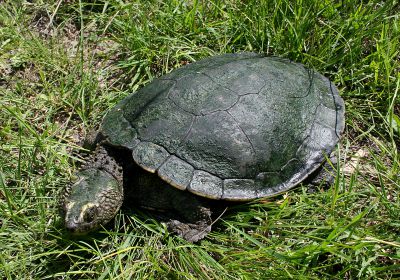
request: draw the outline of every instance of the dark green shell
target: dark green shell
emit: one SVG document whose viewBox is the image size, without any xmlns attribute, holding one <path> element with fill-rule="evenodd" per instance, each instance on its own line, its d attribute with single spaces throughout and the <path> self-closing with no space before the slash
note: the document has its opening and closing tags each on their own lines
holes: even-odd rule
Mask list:
<svg viewBox="0 0 400 280">
<path fill-rule="evenodd" d="M 284 59 L 248 53 L 214 56 L 178 69 L 152 82 L 134 94 L 127 97 L 108 113 L 104 119 L 100 130 L 111 144 L 131 149 L 135 162 L 149 172 L 153 172 L 174 187 L 213 199 L 246 200 L 274 195 L 287 190 L 299 183 L 313 171 L 318 168 L 335 147 L 344 128 L 344 103 L 336 88 L 329 80 L 313 70 L 308 70 L 301 65 Z"/>
</svg>

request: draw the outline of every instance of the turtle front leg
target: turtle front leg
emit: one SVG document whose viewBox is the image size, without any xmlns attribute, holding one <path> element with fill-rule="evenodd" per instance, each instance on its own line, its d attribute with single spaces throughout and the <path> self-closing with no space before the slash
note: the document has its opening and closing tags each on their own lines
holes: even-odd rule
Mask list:
<svg viewBox="0 0 400 280">
<path fill-rule="evenodd" d="M 131 174 L 135 174 L 135 176 L 128 176 L 126 184 L 132 187 L 127 188 L 126 197 L 130 203 L 148 209 L 157 211 L 162 213 L 162 220 L 166 222 L 169 231 L 178 235 L 190 242 L 196 242 L 206 236 L 211 230 L 212 219 L 211 216 L 211 211 L 206 200 L 187 191 L 178 190 L 160 179 L 159 177 L 146 171 L 134 164 L 131 167 Z"/>
<path fill-rule="evenodd" d="M 194 196 L 192 199 L 188 199 L 180 204 L 176 203 L 174 206 L 175 210 L 183 218 L 184 222 L 173 219 L 167 222 L 168 230 L 180 236 L 186 240 L 190 242 L 196 242 L 204 238 L 211 230 L 212 221 L 211 214 L 211 210 L 207 207 L 203 206 Z"/>
</svg>

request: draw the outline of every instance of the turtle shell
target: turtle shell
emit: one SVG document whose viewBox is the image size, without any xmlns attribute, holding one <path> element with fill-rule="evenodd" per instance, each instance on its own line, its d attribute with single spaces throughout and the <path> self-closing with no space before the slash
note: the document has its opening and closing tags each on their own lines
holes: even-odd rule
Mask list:
<svg viewBox="0 0 400 280">
<path fill-rule="evenodd" d="M 321 74 L 285 59 L 250 53 L 240 53 L 215 56 L 187 65 L 155 80 L 135 93 L 126 97 L 105 116 L 100 130 L 110 144 L 130 149 L 135 162 L 149 172 L 154 173 L 174 187 L 213 199 L 246 200 L 274 195 L 292 188 L 320 166 L 335 147 L 344 128 L 344 103 L 335 86 Z"/>
</svg>

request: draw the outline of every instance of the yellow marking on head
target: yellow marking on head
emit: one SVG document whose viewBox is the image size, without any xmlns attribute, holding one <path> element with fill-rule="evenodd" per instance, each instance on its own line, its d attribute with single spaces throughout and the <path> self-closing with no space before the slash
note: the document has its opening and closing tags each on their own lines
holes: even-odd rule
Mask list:
<svg viewBox="0 0 400 280">
<path fill-rule="evenodd" d="M 75 204 L 75 202 L 69 202 L 71 203 L 67 203 L 66 208 L 68 210 L 70 210 Z"/>
<path fill-rule="evenodd" d="M 89 202 L 89 203 L 86 204 L 82 207 L 79 218 L 79 221 L 83 221 L 83 216 L 85 213 L 87 211 L 85 210 L 94 206 L 97 206 L 97 204 Z"/>
<path fill-rule="evenodd" d="M 73 186 L 80 184 L 85 178 L 78 176 L 78 179 L 75 181 L 74 179 L 75 183 L 74 181 L 73 183 L 72 187 Z"/>
</svg>

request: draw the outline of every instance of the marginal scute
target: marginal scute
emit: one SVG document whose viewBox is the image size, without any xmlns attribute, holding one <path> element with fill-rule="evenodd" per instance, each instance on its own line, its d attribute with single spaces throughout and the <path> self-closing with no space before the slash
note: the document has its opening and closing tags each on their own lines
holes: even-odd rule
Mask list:
<svg viewBox="0 0 400 280">
<path fill-rule="evenodd" d="M 139 143 L 135 129 L 131 127 L 130 123 L 124 118 L 122 109 L 117 107 L 116 107 L 107 114 L 103 121 L 100 131 L 103 136 L 107 138 L 109 142 L 116 146 L 123 146 L 132 149 Z"/>
<path fill-rule="evenodd" d="M 256 181 L 263 186 L 264 189 L 270 189 L 272 190 L 274 186 L 278 185 L 283 181 L 279 172 L 260 172 L 256 177 Z"/>
<path fill-rule="evenodd" d="M 310 136 L 307 136 L 302 143 L 295 154 L 296 158 L 302 159 L 303 162 L 308 165 L 314 165 L 320 161 L 321 157 L 320 148 L 317 143 L 314 142 L 310 140 Z"/>
<path fill-rule="evenodd" d="M 319 121 L 316 121 L 313 126 L 313 128 L 310 135 L 310 141 L 314 142 L 316 147 L 319 147 L 319 150 L 322 155 L 325 151 L 329 151 L 335 146 L 338 141 L 338 137 L 335 132 L 335 130 L 329 127 L 324 123 L 320 123 Z"/>
<path fill-rule="evenodd" d="M 188 190 L 193 193 L 201 196 L 213 199 L 219 199 L 222 197 L 223 189 L 223 183 L 221 179 L 207 172 L 200 170 L 195 170 L 191 181 L 189 187 L 188 185 Z"/>
<path fill-rule="evenodd" d="M 319 78 L 316 78 L 314 84 L 314 94 L 320 98 L 320 103 L 326 107 L 330 109 L 338 111 L 342 111 L 343 108 L 338 110 L 336 109 L 337 105 L 344 105 L 342 98 L 340 98 L 339 93 L 336 87 L 325 77 L 318 73 L 318 74 L 315 75 Z"/>
<path fill-rule="evenodd" d="M 171 185 L 181 190 L 185 190 L 192 178 L 194 169 L 191 165 L 180 159 L 172 155 L 165 161 L 157 171 L 158 176 Z"/>
<path fill-rule="evenodd" d="M 244 200 L 243 201 L 254 199 L 257 198 L 257 192 L 260 187 L 254 180 L 248 179 L 225 179 L 223 182 L 223 192 L 222 199 L 236 201 Z"/>
<path fill-rule="evenodd" d="M 291 188 L 289 186 L 284 183 L 280 182 L 282 183 L 277 184 L 272 187 L 268 188 L 266 187 L 260 188 L 257 192 L 257 198 L 260 198 L 273 196 L 286 191 Z"/>
<path fill-rule="evenodd" d="M 315 170 L 330 154 L 339 140 L 338 136 L 335 131 L 331 128 L 327 127 L 326 124 L 322 124 L 316 121 L 313 125 L 311 131 L 309 135 L 303 142 L 296 153 L 296 158 L 301 160 L 303 163 L 301 167 L 305 170 Z M 310 172 L 305 172 L 308 174 Z"/>
<path fill-rule="evenodd" d="M 337 125 L 336 118 L 336 116 L 337 112 L 321 104 L 322 105 L 318 106 L 315 116 L 315 119 L 320 123 L 322 123 L 333 130 L 335 130 Z"/>
<path fill-rule="evenodd" d="M 141 142 L 133 149 L 132 154 L 134 161 L 141 167 L 149 172 L 154 173 L 169 156 L 170 154 L 162 147 L 153 143 L 149 142 Z"/>
<path fill-rule="evenodd" d="M 282 182 L 286 182 L 286 184 L 291 185 L 295 185 L 301 182 L 308 175 L 308 171 L 304 169 L 308 166 L 296 158 L 293 158 L 281 168 L 280 175 L 282 179 Z"/>
</svg>

